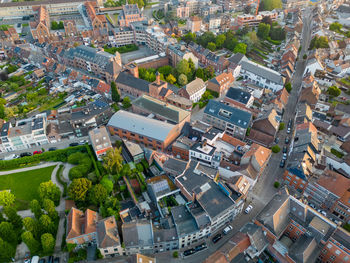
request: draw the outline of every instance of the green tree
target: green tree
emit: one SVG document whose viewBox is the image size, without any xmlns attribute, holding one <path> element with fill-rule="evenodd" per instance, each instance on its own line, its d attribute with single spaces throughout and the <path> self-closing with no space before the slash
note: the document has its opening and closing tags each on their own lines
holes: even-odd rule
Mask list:
<svg viewBox="0 0 350 263">
<path fill-rule="evenodd" d="M 292 89 L 292 86 L 290 82 L 287 82 L 285 85 L 285 87 L 288 93 L 290 93 Z"/>
<path fill-rule="evenodd" d="M 44 214 L 40 217 L 39 222 L 41 228 L 44 233 L 49 233 L 54 234 L 55 230 L 55 228 L 54 224 L 49 216 Z"/>
<path fill-rule="evenodd" d="M 206 31 L 206 32 L 201 35 L 202 36 L 197 37 L 196 41 L 197 41 L 198 44 L 204 47 L 208 47 L 207 46 L 209 42 L 213 42 L 214 43 L 216 38 L 215 37 L 214 33 L 210 31 Z"/>
<path fill-rule="evenodd" d="M 55 245 L 55 240 L 51 233 L 46 233 L 41 236 L 41 243 L 43 251 L 43 253 L 47 255 L 52 253 L 54 249 Z"/>
<path fill-rule="evenodd" d="M 204 72 L 202 68 L 198 67 L 198 69 L 196 71 L 196 77 L 201 78 L 203 81 L 205 77 L 204 75 Z"/>
<path fill-rule="evenodd" d="M 37 254 L 38 251 L 39 253 L 40 247 L 40 243 L 35 239 L 34 238 L 32 233 L 28 231 L 26 231 L 22 233 L 21 237 L 22 241 L 26 244 L 30 251 L 33 255 Z"/>
<path fill-rule="evenodd" d="M 41 230 L 38 221 L 30 217 L 27 217 L 23 219 L 23 221 L 24 229 L 32 233 L 35 239 L 39 239 L 41 234 L 40 235 Z"/>
<path fill-rule="evenodd" d="M 281 187 L 280 186 L 280 183 L 277 181 L 274 182 L 274 187 L 277 188 Z"/>
<path fill-rule="evenodd" d="M 85 201 L 86 199 L 86 195 L 88 191 L 91 187 L 92 186 L 92 182 L 89 180 L 85 178 L 80 178 L 78 179 L 74 179 L 68 188 L 68 196 L 74 200 L 75 201 Z"/>
<path fill-rule="evenodd" d="M 282 1 L 280 0 L 262 0 L 261 5 L 263 10 L 268 11 L 270 11 L 274 9 L 281 9 L 282 7 Z"/>
<path fill-rule="evenodd" d="M 102 204 L 105 200 L 107 198 L 108 194 L 107 190 L 100 184 L 96 184 L 98 185 L 93 186 L 91 190 L 89 190 L 89 199 L 91 203 L 97 206 Z"/>
<path fill-rule="evenodd" d="M 314 49 L 325 48 L 329 48 L 328 39 L 326 36 L 319 36 L 321 37 L 315 36 L 311 41 L 310 43 L 309 50 Z"/>
<path fill-rule="evenodd" d="M 123 165 L 123 158 L 121 153 L 122 149 L 121 147 L 117 148 L 117 147 L 107 151 L 106 155 L 103 158 L 103 165 L 106 170 L 107 171 L 111 174 L 113 175 L 114 174 L 120 173 L 121 170 Z"/>
<path fill-rule="evenodd" d="M 341 90 L 336 86 L 332 86 L 327 89 L 327 93 L 332 96 L 337 97 L 341 94 Z"/>
<path fill-rule="evenodd" d="M 113 190 L 113 185 L 114 187 L 112 180 L 109 179 L 107 175 L 103 177 L 100 183 L 107 191 L 109 193 L 111 193 Z"/>
<path fill-rule="evenodd" d="M 233 52 L 235 53 L 239 53 L 246 54 L 247 49 L 247 45 L 243 43 L 240 43 L 236 45 Z"/>
<path fill-rule="evenodd" d="M 217 36 L 216 39 L 215 43 L 217 48 L 220 49 L 222 48 L 226 40 L 226 38 L 225 34 L 221 34 Z"/>
<path fill-rule="evenodd" d="M 182 40 L 188 44 L 188 43 L 193 42 L 195 41 L 196 37 L 195 33 L 190 32 L 186 34 L 182 37 Z"/>
<path fill-rule="evenodd" d="M 168 65 L 160 67 L 157 69 L 159 73 L 164 75 L 166 77 L 170 75 L 168 74 L 172 74 L 173 70 L 173 68 L 171 66 Z"/>
<path fill-rule="evenodd" d="M 169 74 L 166 78 L 166 82 L 171 83 L 169 84 L 174 84 L 176 82 L 176 78 L 171 74 Z"/>
<path fill-rule="evenodd" d="M 213 67 L 212 66 L 208 66 L 208 67 L 204 69 L 204 71 L 205 81 L 209 79 L 211 79 L 215 77 L 215 71 Z"/>
<path fill-rule="evenodd" d="M 127 96 L 123 98 L 123 102 L 122 102 L 124 109 L 127 109 L 131 107 L 131 101 L 129 97 Z"/>
<path fill-rule="evenodd" d="M 187 75 L 190 71 L 190 69 L 188 61 L 185 59 L 181 60 L 176 66 L 176 70 L 178 74 L 179 75 L 183 74 Z"/>
<path fill-rule="evenodd" d="M 304 54 L 303 57 L 304 60 L 308 59 L 307 58 L 307 54 Z"/>
<path fill-rule="evenodd" d="M 31 201 L 29 206 L 31 211 L 34 215 L 36 219 L 39 219 L 42 214 L 42 209 L 40 203 L 39 204 L 38 200 L 35 199 Z"/>
<path fill-rule="evenodd" d="M 14 245 L 18 244 L 17 243 L 17 238 L 16 233 L 12 224 L 8 222 L 1 222 L 0 225 L 0 236 L 3 240 L 8 242 Z"/>
<path fill-rule="evenodd" d="M 111 94 L 112 100 L 116 103 L 118 103 L 120 100 L 120 95 L 117 89 L 116 84 L 113 80 L 111 83 Z"/>
<path fill-rule="evenodd" d="M 273 145 L 271 149 L 273 153 L 277 153 L 280 152 L 280 147 L 278 145 L 274 145 L 274 147 Z"/>
<path fill-rule="evenodd" d="M 5 207 L 7 206 L 11 206 L 13 205 L 15 201 L 15 197 L 10 191 L 4 190 L 2 191 L 0 191 L 0 205 Z"/>
<path fill-rule="evenodd" d="M 178 258 L 178 251 L 174 251 L 173 253 L 173 257 L 176 258 Z"/>
<path fill-rule="evenodd" d="M 11 262 L 13 257 L 14 257 L 16 249 L 15 250 L 15 246 L 14 246 L 0 238 L 0 262 Z"/>
<path fill-rule="evenodd" d="M 275 26 L 271 27 L 269 35 L 273 41 L 274 40 L 280 41 L 285 40 L 286 36 L 286 32 L 285 32 L 284 28 L 283 28 L 280 26 Z"/>
<path fill-rule="evenodd" d="M 61 195 L 61 192 L 58 186 L 56 185 L 50 180 L 51 181 L 44 182 L 40 184 L 38 191 L 40 199 L 43 200 L 47 198 L 48 199 L 52 200 L 55 204 L 56 206 L 59 204 Z"/>
<path fill-rule="evenodd" d="M 4 210 L 4 212 L 9 222 L 12 223 L 15 229 L 22 229 L 23 225 L 22 219 L 21 216 L 18 215 L 17 212 L 16 208 L 12 207 L 5 207 Z"/>
<path fill-rule="evenodd" d="M 178 78 L 178 81 L 179 85 L 183 86 L 187 84 L 188 83 L 187 76 L 184 74 L 180 74 Z"/>
<path fill-rule="evenodd" d="M 334 23 L 330 24 L 329 29 L 336 32 L 341 33 L 341 32 L 343 25 L 338 22 L 332 22 Z"/>
<path fill-rule="evenodd" d="M 283 130 L 285 127 L 285 123 L 281 122 L 279 125 L 279 130 Z"/>
<path fill-rule="evenodd" d="M 269 24 L 261 23 L 260 23 L 258 27 L 257 36 L 261 38 L 262 39 L 266 39 L 269 35 L 270 30 L 270 26 Z"/>
<path fill-rule="evenodd" d="M 142 173 L 144 170 L 144 168 L 142 164 L 140 163 L 139 162 L 136 166 L 136 167 L 139 173 L 140 171 Z"/>
<path fill-rule="evenodd" d="M 55 208 L 55 206 L 52 200 L 48 199 L 44 199 L 43 202 L 43 207 L 44 209 L 47 213 L 50 218 L 55 221 L 58 219 L 58 213 Z"/>
<path fill-rule="evenodd" d="M 212 51 L 215 51 L 216 49 L 216 44 L 212 42 L 210 42 L 207 44 L 207 48 Z"/>
</svg>

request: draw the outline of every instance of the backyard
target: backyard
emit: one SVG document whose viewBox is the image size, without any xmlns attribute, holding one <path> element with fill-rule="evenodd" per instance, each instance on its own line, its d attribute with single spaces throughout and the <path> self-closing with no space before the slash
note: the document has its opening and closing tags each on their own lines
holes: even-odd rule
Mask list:
<svg viewBox="0 0 350 263">
<path fill-rule="evenodd" d="M 52 166 L 39 169 L 22 172 L 9 174 L 5 175 L 0 175 L 0 190 L 5 190 L 10 189 L 12 193 L 16 196 L 16 208 L 19 210 L 23 210 L 28 209 L 29 202 L 34 199 L 39 199 L 38 192 L 38 188 L 41 182 L 45 182 L 50 180 L 52 172 L 55 166 Z"/>
</svg>

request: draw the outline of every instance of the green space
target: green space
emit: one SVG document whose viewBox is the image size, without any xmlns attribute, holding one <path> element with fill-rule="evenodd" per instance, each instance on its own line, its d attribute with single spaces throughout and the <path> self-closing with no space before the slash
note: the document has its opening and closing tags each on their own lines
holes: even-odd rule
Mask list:
<svg viewBox="0 0 350 263">
<path fill-rule="evenodd" d="M 115 1 L 111 0 L 107 0 L 104 4 L 104 7 L 118 7 L 126 4 L 126 0 L 121 0 Z M 147 4 L 147 2 L 143 0 L 128 0 L 128 4 L 137 4 L 139 8 L 145 7 Z"/>
<path fill-rule="evenodd" d="M 350 77 L 346 77 L 342 79 L 341 78 L 340 82 L 345 85 L 350 87 Z"/>
<path fill-rule="evenodd" d="M 328 37 L 326 36 L 319 36 L 321 37 L 315 36 L 311 41 L 310 43 L 309 50 L 323 48 L 329 48 Z"/>
<path fill-rule="evenodd" d="M 337 157 L 339 158 L 343 158 L 344 154 L 340 152 L 334 148 L 331 148 L 331 153 Z"/>
<path fill-rule="evenodd" d="M 104 47 L 104 51 L 114 55 L 117 51 L 120 53 L 125 53 L 135 51 L 139 49 L 139 47 L 137 45 L 133 44 L 129 44 L 121 47 L 108 47 L 106 44 Z"/>
<path fill-rule="evenodd" d="M 0 175 L 0 190 L 11 190 L 11 193 L 16 196 L 16 208 L 19 210 L 23 210 L 28 209 L 29 202 L 34 199 L 39 199 L 39 194 L 38 196 L 37 190 L 41 182 L 45 182 L 50 180 L 52 172 L 55 166 L 51 166 L 49 167 L 22 172 L 5 175 Z"/>
<path fill-rule="evenodd" d="M 51 21 L 51 29 L 54 30 L 59 30 L 64 29 L 64 26 L 63 21 L 58 21 L 60 22 L 55 21 Z"/>
</svg>

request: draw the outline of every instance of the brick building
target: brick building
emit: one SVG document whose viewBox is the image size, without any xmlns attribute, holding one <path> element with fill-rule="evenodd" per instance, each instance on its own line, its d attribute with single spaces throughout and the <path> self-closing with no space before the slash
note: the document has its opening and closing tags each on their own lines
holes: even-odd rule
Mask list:
<svg viewBox="0 0 350 263">
<path fill-rule="evenodd" d="M 207 89 L 211 90 L 218 93 L 219 95 L 220 96 L 226 92 L 231 84 L 234 82 L 234 78 L 231 72 L 225 73 L 227 72 L 224 72 L 219 75 L 208 81 L 207 85 Z"/>
<path fill-rule="evenodd" d="M 123 7 L 122 11 L 118 17 L 118 22 L 120 26 L 129 26 L 131 22 L 136 22 L 145 20 L 139 8 L 138 8 L 137 4 L 126 4 L 128 5 L 123 5 Z"/>
<path fill-rule="evenodd" d="M 51 36 L 50 31 L 50 21 L 49 14 L 47 10 L 46 6 L 41 6 L 37 7 L 33 7 L 33 11 L 35 11 L 34 20 L 33 22 L 30 22 L 30 31 L 34 40 L 37 40 L 40 44 L 49 40 Z"/>
</svg>

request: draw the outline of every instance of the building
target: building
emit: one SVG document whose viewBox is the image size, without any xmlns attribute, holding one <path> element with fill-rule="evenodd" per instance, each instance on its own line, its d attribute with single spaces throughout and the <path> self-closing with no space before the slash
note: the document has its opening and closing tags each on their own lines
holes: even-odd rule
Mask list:
<svg viewBox="0 0 350 263">
<path fill-rule="evenodd" d="M 4 123 L 1 130 L 1 139 L 4 150 L 9 152 L 14 151 L 27 149 L 49 143 L 46 130 L 47 123 L 46 114 L 39 114 L 27 119 L 23 119 L 16 122 L 15 126 L 11 127 L 13 126 L 8 122 Z"/>
<path fill-rule="evenodd" d="M 190 9 L 189 7 L 182 4 L 180 5 L 176 8 L 176 16 L 179 18 L 188 18 L 190 15 Z"/>
<path fill-rule="evenodd" d="M 283 89 L 284 85 L 284 81 L 285 81 L 281 74 L 275 71 L 251 61 L 242 61 L 241 64 L 242 65 L 240 75 L 245 79 L 246 79 L 263 88 L 269 89 L 275 92 L 280 90 Z"/>
<path fill-rule="evenodd" d="M 78 32 L 76 25 L 75 20 L 64 20 L 63 22 L 64 26 L 65 34 L 67 37 L 70 36 L 78 36 L 79 33 Z"/>
<path fill-rule="evenodd" d="M 196 142 L 192 140 L 187 137 L 182 135 L 172 144 L 172 153 L 176 158 L 180 158 L 187 161 L 189 160 L 189 152 L 191 148 Z"/>
<path fill-rule="evenodd" d="M 125 6 L 124 4 L 121 12 L 118 17 L 118 22 L 121 27 L 128 26 L 130 25 L 130 23 L 142 21 L 146 20 L 145 19 L 142 14 L 140 10 L 137 5 L 138 4 L 126 4 Z"/>
<path fill-rule="evenodd" d="M 125 160 L 127 160 L 127 162 L 133 161 L 135 164 L 141 162 L 144 158 L 144 152 L 142 148 L 137 144 L 127 140 L 123 140 L 122 149 L 122 154 Z"/>
<path fill-rule="evenodd" d="M 184 59 L 189 60 L 191 59 L 195 66 L 195 68 L 198 68 L 198 58 L 183 45 L 171 45 L 167 46 L 167 56 L 169 57 L 169 61 L 171 65 L 171 66 L 176 67 L 176 66 L 180 61 Z"/>
<path fill-rule="evenodd" d="M 199 101 L 206 90 L 206 85 L 204 81 L 200 78 L 196 78 L 196 79 L 192 81 L 183 87 L 179 92 L 179 94 L 195 103 Z"/>
<path fill-rule="evenodd" d="M 47 6 L 42 6 L 38 7 L 32 7 L 35 12 L 34 18 L 34 22 L 30 22 L 30 31 L 34 40 L 37 40 L 39 43 L 48 42 L 51 36 L 50 31 L 50 19 L 48 11 L 46 7 Z"/>
<path fill-rule="evenodd" d="M 109 150 L 113 148 L 109 136 L 108 132 L 106 128 L 107 127 L 101 126 L 103 127 L 96 128 L 90 131 L 89 132 L 89 137 L 96 156 L 98 160 L 102 160 L 102 158 L 106 153 Z"/>
<path fill-rule="evenodd" d="M 140 115 L 120 110 L 114 114 L 108 123 L 109 130 L 112 135 L 117 134 L 120 138 L 125 139 L 139 143 L 144 146 L 149 148 L 163 150 L 169 146 L 179 135 L 181 131 L 177 125 L 175 125 Z"/>
<path fill-rule="evenodd" d="M 86 243 L 90 243 L 95 244 L 97 243 L 97 234 L 96 230 L 97 222 L 100 219 L 98 214 L 96 212 L 89 209 L 86 210 L 85 213 L 73 207 L 70 211 L 67 218 L 66 239 L 67 243 L 75 244 L 79 247 Z"/>
<path fill-rule="evenodd" d="M 111 216 L 106 218 L 99 221 L 98 220 L 97 227 L 97 246 L 101 253 L 101 254 L 104 258 L 109 257 L 113 257 L 119 255 L 123 255 L 123 249 L 121 246 L 120 238 L 119 236 L 117 223 L 114 216 Z"/>
<path fill-rule="evenodd" d="M 125 254 L 128 255 L 139 253 L 149 254 L 153 253 L 154 245 L 153 233 L 152 226 L 152 222 L 144 219 L 145 220 L 138 220 L 131 222 L 124 222 L 122 226 L 123 240 L 125 248 Z"/>
<path fill-rule="evenodd" d="M 226 133 L 234 137 L 241 139 L 245 138 L 246 131 L 250 124 L 252 116 L 251 114 L 238 108 L 229 106 L 214 100 L 209 100 L 209 102 L 204 110 L 203 121 L 208 123 L 219 129 L 227 131 Z"/>
<path fill-rule="evenodd" d="M 220 96 L 226 92 L 230 86 L 234 81 L 234 78 L 231 72 L 225 73 L 227 72 L 225 72 L 209 80 L 207 84 L 207 89 L 211 90 L 219 94 L 219 96 Z"/>
<path fill-rule="evenodd" d="M 83 71 L 87 73 L 95 76 L 102 79 L 108 83 L 110 83 L 116 79 L 120 71 L 122 66 L 120 54 L 118 52 L 114 55 L 100 50 L 95 48 L 90 47 L 82 45 L 75 48 L 71 48 L 63 54 L 63 60 L 66 65 Z"/>
<path fill-rule="evenodd" d="M 235 21 L 237 25 L 241 26 L 239 27 L 250 26 L 258 26 L 258 24 L 262 21 L 264 17 L 269 17 L 273 20 L 271 21 L 276 21 L 277 17 L 278 17 L 278 13 L 271 11 L 263 11 L 256 15 L 245 14 L 237 16 Z"/>
<path fill-rule="evenodd" d="M 201 30 L 202 20 L 200 17 L 196 16 L 192 16 L 187 20 L 186 24 L 187 30 L 192 32 L 193 33 L 199 32 Z"/>
<path fill-rule="evenodd" d="M 88 1 L 87 0 L 84 4 L 84 15 L 87 14 L 89 25 L 93 32 L 95 38 L 99 38 L 102 40 L 101 36 L 102 37 L 107 37 L 108 33 L 108 28 L 107 21 L 105 15 L 101 14 L 96 14 L 96 10 L 95 10 L 97 6 L 96 2 Z"/>
<path fill-rule="evenodd" d="M 228 90 L 224 99 L 224 102 L 231 106 L 236 107 L 234 106 L 241 108 L 241 109 L 245 109 L 249 108 L 253 105 L 254 99 L 254 97 L 248 92 L 241 89 L 237 88 L 230 87 Z"/>
</svg>

